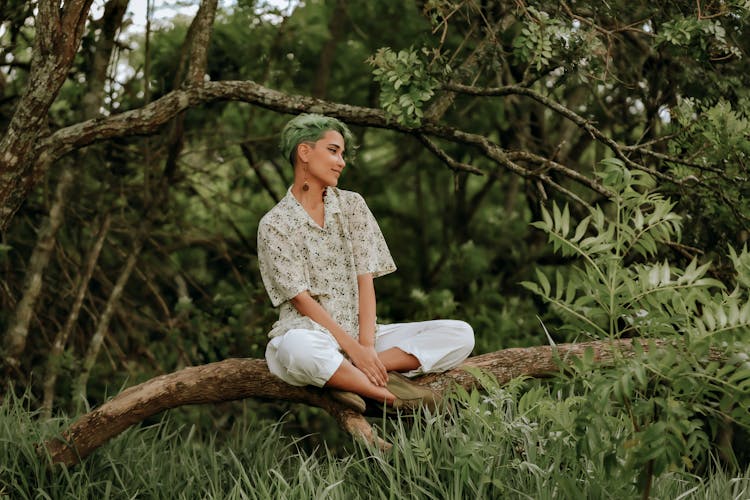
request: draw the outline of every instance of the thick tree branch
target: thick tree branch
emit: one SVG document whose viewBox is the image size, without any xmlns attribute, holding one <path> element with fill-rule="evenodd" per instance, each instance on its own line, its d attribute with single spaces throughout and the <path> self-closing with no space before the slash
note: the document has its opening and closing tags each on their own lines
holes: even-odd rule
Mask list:
<svg viewBox="0 0 750 500">
<path fill-rule="evenodd" d="M 325 390 L 309 387 L 297 387 L 288 385 L 270 373 L 264 360 L 254 359 L 228 359 L 224 361 L 184 369 L 154 378 L 124 391 L 98 408 L 80 417 L 58 438 L 46 442 L 45 446 L 53 462 L 74 465 L 112 438 L 131 426 L 165 410 L 185 405 L 224 402 L 252 397 L 299 402 L 322 408 L 334 416 L 344 429 L 356 436 L 383 447 L 388 445 L 377 440 L 371 428 L 365 419 L 331 398 Z M 612 364 L 615 360 L 633 355 L 633 343 L 645 350 L 668 343 L 662 340 L 637 340 L 625 339 L 553 346 L 507 349 L 470 358 L 459 368 L 440 374 L 429 374 L 415 381 L 442 393 L 450 392 L 455 383 L 467 389 L 476 386 L 476 379 L 463 368 L 471 367 L 481 369 L 495 376 L 501 385 L 519 376 L 544 377 L 559 370 L 561 360 L 564 365 L 573 357 L 581 357 L 587 349 L 592 349 L 595 361 L 603 365 Z M 376 414 L 382 414 L 375 404 L 372 411 Z"/>
<path fill-rule="evenodd" d="M 469 133 L 426 119 L 421 125 L 413 127 L 402 125 L 392 120 L 381 110 L 331 102 L 299 95 L 288 95 L 250 81 L 222 81 L 205 83 L 173 91 L 144 107 L 102 119 L 87 121 L 59 130 L 41 142 L 37 151 L 40 161 L 49 162 L 75 149 L 100 141 L 119 136 L 147 134 L 153 132 L 176 115 L 189 108 L 216 101 L 229 100 L 246 102 L 275 111 L 285 113 L 318 112 L 339 118 L 351 124 L 390 129 L 405 133 L 436 136 L 450 141 L 477 147 L 485 156 L 516 174 L 526 177 L 532 172 L 511 161 L 503 148 L 481 135 Z M 607 195 L 607 190 L 596 181 L 558 164 L 550 164 L 550 167 L 600 193 Z"/>
<path fill-rule="evenodd" d="M 35 23 L 36 33 L 36 37 L 38 41 L 39 54 L 43 56 L 47 56 L 52 53 L 53 49 L 61 31 L 61 24 L 59 2 L 55 0 L 40 0 L 38 3 L 38 12 Z"/>
<path fill-rule="evenodd" d="M 58 50 L 62 60 L 67 61 L 72 61 L 78 49 L 83 33 L 92 0 L 66 0 L 62 8 L 62 14 L 60 20 L 60 25 L 63 42 L 62 45 L 55 39 L 55 46 Z"/>
</svg>

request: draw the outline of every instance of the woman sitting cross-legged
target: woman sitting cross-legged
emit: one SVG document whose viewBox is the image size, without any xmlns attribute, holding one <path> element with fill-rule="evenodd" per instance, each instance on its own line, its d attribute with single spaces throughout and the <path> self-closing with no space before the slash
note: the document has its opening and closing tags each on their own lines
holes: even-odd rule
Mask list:
<svg viewBox="0 0 750 500">
<path fill-rule="evenodd" d="M 287 383 L 298 386 L 311 385 L 333 389 L 334 396 L 360 412 L 366 408 L 363 396 L 396 408 L 412 409 L 421 404 L 433 405 L 438 397 L 432 391 L 409 381 L 408 377 L 424 373 L 444 371 L 458 366 L 473 350 L 474 338 L 472 327 L 463 321 L 441 320 L 383 325 L 376 324 L 376 302 L 373 279 L 394 271 L 396 267 L 377 223 L 362 197 L 357 193 L 336 188 L 353 138 L 349 128 L 337 119 L 314 114 L 303 114 L 292 119 L 282 131 L 281 150 L 294 167 L 294 181 L 284 198 L 261 219 L 258 230 L 258 253 L 261 275 L 272 304 L 280 308 L 280 314 L 269 335 L 266 357 L 270 371 Z"/>
</svg>

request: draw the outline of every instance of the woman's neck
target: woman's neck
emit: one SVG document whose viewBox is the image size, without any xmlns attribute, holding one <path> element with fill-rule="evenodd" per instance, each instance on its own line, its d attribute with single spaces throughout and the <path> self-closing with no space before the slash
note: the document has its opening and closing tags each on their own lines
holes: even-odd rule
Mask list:
<svg viewBox="0 0 750 500">
<path fill-rule="evenodd" d="M 324 200 L 326 192 L 326 187 L 322 187 L 310 185 L 308 190 L 303 190 L 303 183 L 295 183 L 293 185 L 291 190 L 293 195 L 301 205 L 307 208 L 317 208 L 324 203 Z"/>
</svg>

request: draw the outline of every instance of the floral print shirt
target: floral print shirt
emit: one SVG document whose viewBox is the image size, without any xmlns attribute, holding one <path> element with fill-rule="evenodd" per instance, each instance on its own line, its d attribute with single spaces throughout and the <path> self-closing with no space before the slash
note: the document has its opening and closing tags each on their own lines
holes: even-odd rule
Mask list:
<svg viewBox="0 0 750 500">
<path fill-rule="evenodd" d="M 324 200 L 324 223 L 322 228 L 314 221 L 289 190 L 284 198 L 261 219 L 258 230 L 258 254 L 260 270 L 264 285 L 274 307 L 280 306 L 279 320 L 272 327 L 268 337 L 274 337 L 296 328 L 312 329 L 330 333 L 323 327 L 297 311 L 289 300 L 308 289 L 311 295 L 347 333 L 356 339 L 359 334 L 358 313 L 359 303 L 357 275 L 372 273 L 374 278 L 395 271 L 396 267 L 377 222 L 360 194 L 328 186 Z"/>
</svg>

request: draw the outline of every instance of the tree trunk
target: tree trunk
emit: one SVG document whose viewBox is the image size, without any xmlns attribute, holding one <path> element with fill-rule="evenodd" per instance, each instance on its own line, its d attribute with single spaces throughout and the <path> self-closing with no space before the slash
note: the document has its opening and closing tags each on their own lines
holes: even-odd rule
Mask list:
<svg viewBox="0 0 750 500">
<path fill-rule="evenodd" d="M 56 196 L 48 217 L 41 230 L 31 257 L 21 301 L 16 309 L 14 318 L 6 332 L 6 366 L 10 368 L 18 365 L 20 357 L 25 347 L 30 321 L 38 298 L 41 292 L 44 273 L 49 261 L 57 237 L 57 233 L 63 222 L 63 213 L 68 200 L 67 195 L 75 179 L 73 166 L 65 164 L 62 169 L 56 192 Z M 126 11 L 128 0 L 110 0 L 106 5 L 101 21 L 102 29 L 92 56 L 92 64 L 86 80 L 88 88 L 81 101 L 82 108 L 81 119 L 86 120 L 96 117 L 103 102 L 106 75 L 114 44 L 116 34 Z"/>
<path fill-rule="evenodd" d="M 358 438 L 388 446 L 377 438 L 364 416 L 356 413 L 329 397 L 327 391 L 310 387 L 295 387 L 285 383 L 270 373 L 264 360 L 256 359 L 228 359 L 223 361 L 183 369 L 173 373 L 159 376 L 124 391 L 98 408 L 82 416 L 63 433 L 62 437 L 49 440 L 44 444 L 53 462 L 74 465 L 112 438 L 131 426 L 165 410 L 185 405 L 224 402 L 252 397 L 300 402 L 323 408 L 333 416 L 345 430 Z M 632 355 L 634 342 L 647 351 L 649 347 L 665 345 L 668 341 L 623 339 L 612 341 L 598 341 L 576 344 L 507 349 L 470 358 L 460 367 L 441 374 L 430 374 L 417 378 L 415 382 L 443 393 L 449 392 L 455 383 L 467 389 L 476 386 L 476 380 L 464 367 L 478 368 L 493 375 L 501 385 L 519 376 L 544 377 L 558 371 L 561 362 L 565 363 L 572 357 L 581 357 L 587 349 L 593 349 L 595 361 L 603 365 L 611 364 L 615 359 Z M 382 415 L 382 410 L 377 410 L 376 415 Z"/>
<path fill-rule="evenodd" d="M 40 0 L 35 21 L 36 33 L 28 85 L 20 100 L 5 134 L 0 141 L 0 231 L 4 230 L 43 172 L 35 168 L 35 148 L 39 137 L 46 128 L 47 114 L 66 78 L 80 44 L 87 16 L 92 0 L 68 0 L 61 9 L 58 0 Z"/>
<path fill-rule="evenodd" d="M 63 222 L 64 210 L 67 199 L 67 195 L 73 183 L 74 177 L 72 169 L 65 168 L 58 183 L 54 200 L 48 216 L 43 223 L 30 259 L 23 286 L 23 294 L 5 333 L 4 344 L 5 356 L 4 363 L 6 372 L 16 369 L 20 362 L 20 357 L 25 348 L 30 322 L 33 315 L 37 300 L 42 290 L 42 279 L 56 241 L 56 234 Z"/>
<path fill-rule="evenodd" d="M 334 8 L 330 15 L 328 26 L 329 36 L 321 51 L 320 57 L 315 79 L 312 86 L 312 96 L 316 98 L 325 99 L 328 93 L 328 83 L 336 53 L 337 47 L 344 33 L 344 21 L 347 15 L 347 8 L 345 0 L 336 0 Z"/>
</svg>

